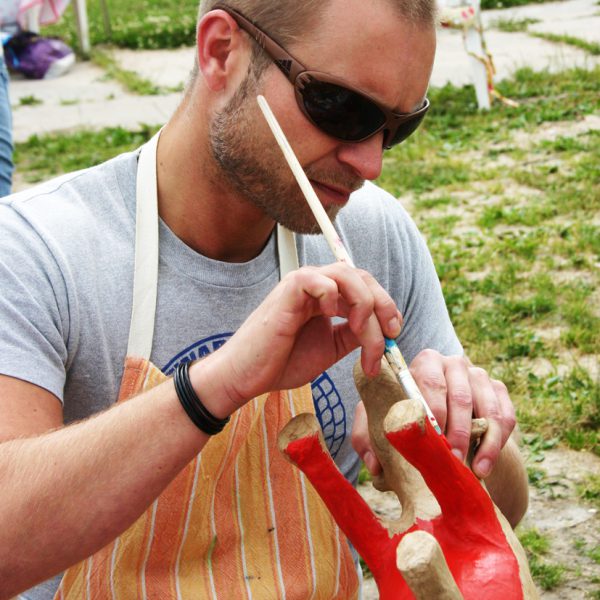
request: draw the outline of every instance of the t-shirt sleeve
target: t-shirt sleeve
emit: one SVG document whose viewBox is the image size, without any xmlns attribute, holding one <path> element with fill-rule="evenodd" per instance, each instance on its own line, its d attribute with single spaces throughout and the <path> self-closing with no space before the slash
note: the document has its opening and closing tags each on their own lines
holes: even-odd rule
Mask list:
<svg viewBox="0 0 600 600">
<path fill-rule="evenodd" d="M 0 204 L 0 221 L 2 232 L 0 239 L 0 373 L 27 381 L 48 390 L 62 401 L 66 369 L 69 353 L 67 347 L 70 333 L 69 305 L 65 278 L 46 239 L 20 214 L 9 205 Z"/>
<path fill-rule="evenodd" d="M 397 341 L 405 359 L 409 364 L 420 351 L 429 348 L 446 355 L 462 354 L 463 350 L 450 319 L 434 264 L 426 243 L 414 222 L 398 200 L 380 188 L 368 183 L 361 191 L 358 207 L 354 208 L 351 220 L 345 222 L 344 228 L 353 249 L 353 257 L 357 265 L 372 273 L 393 298 L 402 314 L 404 321 L 402 331 Z"/>
<path fill-rule="evenodd" d="M 402 308 L 404 323 L 398 342 L 405 359 L 409 364 L 420 351 L 428 348 L 436 350 L 444 355 L 463 355 L 463 350 L 450 319 L 440 283 L 431 255 L 424 239 L 411 219 L 400 206 L 400 211 L 406 214 L 402 225 L 396 220 L 392 225 L 394 233 L 389 237 L 400 242 L 390 249 L 391 260 L 390 285 L 391 293 Z M 404 265 L 405 277 L 399 276 L 393 265 Z"/>
</svg>

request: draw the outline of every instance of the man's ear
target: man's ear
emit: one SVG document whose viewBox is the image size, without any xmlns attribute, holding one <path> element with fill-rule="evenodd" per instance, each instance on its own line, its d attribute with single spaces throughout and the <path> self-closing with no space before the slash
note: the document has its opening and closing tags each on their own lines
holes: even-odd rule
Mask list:
<svg viewBox="0 0 600 600">
<path fill-rule="evenodd" d="M 199 72 L 203 77 L 207 86 L 213 91 L 219 91 L 225 89 L 228 80 L 234 74 L 241 64 L 241 59 L 245 56 L 244 49 L 248 47 L 247 42 L 242 32 L 230 15 L 222 10 L 214 10 L 203 16 L 197 27 L 197 51 Z"/>
</svg>

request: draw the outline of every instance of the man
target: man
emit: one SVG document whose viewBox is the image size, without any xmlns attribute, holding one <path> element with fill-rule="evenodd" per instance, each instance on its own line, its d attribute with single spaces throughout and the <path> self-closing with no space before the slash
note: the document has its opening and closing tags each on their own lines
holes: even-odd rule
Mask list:
<svg viewBox="0 0 600 600">
<path fill-rule="evenodd" d="M 0 588 L 4 598 L 53 577 L 24 598 L 51 598 L 66 568 L 59 597 L 272 597 L 356 597 L 358 582 L 349 548 L 310 490 L 274 449 L 275 434 L 293 413 L 314 409 L 305 384 L 313 380 L 314 405 L 335 460 L 348 478 L 355 480 L 359 462 L 348 441 L 354 420 L 354 444 L 373 472 L 379 468 L 368 446 L 363 412 L 352 384 L 351 367 L 359 352 L 366 374 L 378 372 L 386 336 L 396 338 L 457 456 L 465 457 L 472 413 L 489 418 L 490 427 L 473 466 L 486 480 L 497 503 L 514 524 L 526 507 L 526 488 L 518 455 L 508 439 L 515 416 L 505 387 L 468 363 L 453 332 L 429 255 L 414 225 L 394 199 L 365 181 L 380 175 L 383 145 L 396 141 L 362 114 L 376 105 L 334 85 L 359 90 L 394 113 L 417 113 L 406 120 L 413 125 L 420 119 L 434 53 L 434 25 L 430 3 L 347 0 L 297 2 L 238 0 L 218 9 L 209 1 L 201 11 L 197 32 L 197 68 L 180 107 L 156 141 L 89 171 L 68 175 L 8 199 L 2 207 L 2 339 L 0 393 Z M 323 238 L 306 234 L 316 231 L 314 220 L 259 111 L 255 98 L 259 92 L 269 101 L 321 201 L 337 224 L 360 270 L 333 263 Z M 294 61 L 276 66 L 245 15 L 317 77 L 309 107 L 284 73 Z M 279 278 L 295 249 L 304 267 Z M 157 188 L 160 239 L 149 202 Z M 290 249 L 289 236 L 275 222 L 300 234 Z M 337 122 L 331 104 L 345 112 Z"/>
<path fill-rule="evenodd" d="M 3 42 L 4 35 L 1 28 L 6 24 L 6 9 L 0 6 L 0 197 L 10 194 L 12 183 L 12 176 L 14 167 L 13 162 L 12 119 L 9 91 L 9 76 L 5 62 Z"/>
</svg>

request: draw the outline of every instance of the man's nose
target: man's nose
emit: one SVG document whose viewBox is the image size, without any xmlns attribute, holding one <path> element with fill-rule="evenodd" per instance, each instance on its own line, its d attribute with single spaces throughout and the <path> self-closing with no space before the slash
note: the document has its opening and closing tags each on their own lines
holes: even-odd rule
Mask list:
<svg viewBox="0 0 600 600">
<path fill-rule="evenodd" d="M 374 180 L 380 175 L 382 168 L 383 144 L 383 131 L 363 141 L 356 143 L 345 143 L 340 145 L 337 152 L 337 159 L 341 162 L 349 166 L 361 179 L 370 180 Z"/>
</svg>

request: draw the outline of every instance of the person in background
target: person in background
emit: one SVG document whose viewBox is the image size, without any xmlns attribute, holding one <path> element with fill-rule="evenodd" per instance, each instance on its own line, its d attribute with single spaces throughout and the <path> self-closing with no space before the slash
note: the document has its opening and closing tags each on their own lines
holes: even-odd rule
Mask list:
<svg viewBox="0 0 600 600">
<path fill-rule="evenodd" d="M 2 44 L 0 42 L 0 196 L 5 196 L 10 194 L 11 190 L 13 167 L 12 118 L 8 86 L 9 86 L 9 77 L 4 60 Z"/>
</svg>

